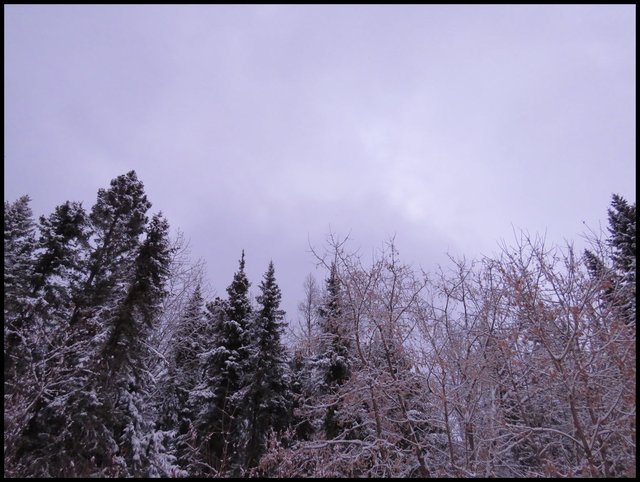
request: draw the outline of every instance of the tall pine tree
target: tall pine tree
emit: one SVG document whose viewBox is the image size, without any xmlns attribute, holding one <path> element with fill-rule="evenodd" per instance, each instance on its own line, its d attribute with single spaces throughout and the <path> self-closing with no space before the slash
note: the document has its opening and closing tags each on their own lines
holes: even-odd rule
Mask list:
<svg viewBox="0 0 640 482">
<path fill-rule="evenodd" d="M 610 234 L 609 241 L 612 251 L 612 258 L 615 272 L 619 280 L 620 292 L 617 300 L 620 312 L 626 324 L 635 323 L 636 317 L 636 209 L 635 203 L 630 204 L 621 196 L 613 194 L 611 207 L 608 211 L 609 230 Z"/>
<path fill-rule="evenodd" d="M 320 347 L 320 352 L 325 368 L 325 382 L 329 385 L 340 385 L 346 381 L 349 375 L 350 365 L 349 355 L 351 344 L 342 315 L 341 287 L 335 263 L 331 267 L 329 277 L 326 281 L 326 291 L 325 298 L 319 309 L 321 334 Z"/>
<path fill-rule="evenodd" d="M 26 194 L 12 203 L 4 202 L 4 361 L 5 391 L 12 391 L 14 375 L 23 371 L 27 353 L 21 350 L 28 342 L 31 330 L 28 325 L 34 303 L 34 299 L 32 295 L 31 284 L 35 258 L 35 226 L 30 205 L 31 198 Z"/>
<path fill-rule="evenodd" d="M 185 469 L 189 468 L 193 461 L 193 455 L 190 444 L 190 433 L 194 418 L 193 408 L 189 404 L 189 398 L 192 391 L 200 381 L 200 356 L 211 345 L 209 324 L 205 314 L 205 307 L 200 285 L 197 285 L 185 308 L 184 313 L 179 320 L 172 338 L 172 343 L 166 375 L 163 382 L 161 414 L 159 425 L 161 429 L 174 432 L 173 445 L 179 466 Z"/>
<path fill-rule="evenodd" d="M 350 356 L 351 344 L 343 317 L 341 287 L 336 264 L 332 263 L 330 271 L 330 275 L 326 282 L 326 292 L 324 301 L 319 310 L 320 317 L 319 322 L 321 333 L 319 347 L 320 351 L 318 359 L 318 364 L 323 374 L 324 390 L 327 394 L 333 394 L 337 392 L 340 386 L 348 380 L 350 373 Z M 336 411 L 340 408 L 335 404 L 327 406 L 324 418 L 324 429 L 326 438 L 333 438 L 339 433 L 340 428 L 335 416 Z"/>
<path fill-rule="evenodd" d="M 47 217 L 41 215 L 39 226 L 38 255 L 35 263 L 33 279 L 33 293 L 39 297 L 41 316 L 48 320 L 58 328 L 68 323 L 73 311 L 72 302 L 72 294 L 79 290 L 85 273 L 89 247 L 90 228 L 88 216 L 80 203 L 67 201 L 55 208 L 54 212 Z"/>
<path fill-rule="evenodd" d="M 585 263 L 592 277 L 600 284 L 602 300 L 611 310 L 627 324 L 635 323 L 636 315 L 636 204 L 629 204 L 621 195 L 613 194 L 611 206 L 608 210 L 609 235 L 607 242 L 609 249 L 610 264 L 589 250 L 585 250 Z"/>
<path fill-rule="evenodd" d="M 636 274 L 636 203 L 630 204 L 620 195 L 614 194 L 612 196 L 611 208 L 608 211 L 609 231 L 610 235 L 609 242 L 613 252 L 612 257 L 614 266 L 626 284 L 635 284 Z"/>
<path fill-rule="evenodd" d="M 114 306 L 125 294 L 125 286 L 124 279 L 135 269 L 132 264 L 148 219 L 145 214 L 151 206 L 144 192 L 144 187 L 133 170 L 112 180 L 109 190 L 99 189 L 96 202 L 91 211 L 90 218 L 95 239 L 95 247 L 90 256 L 87 277 L 81 290 L 76 297 L 76 307 L 72 316 L 71 324 L 75 324 L 81 316 L 90 317 L 94 311 L 107 309 Z"/>
<path fill-rule="evenodd" d="M 165 285 L 169 271 L 170 253 L 168 238 L 169 225 L 162 215 L 154 215 L 146 231 L 146 238 L 139 248 L 135 261 L 135 270 L 125 298 L 112 321 L 109 336 L 102 352 L 100 372 L 103 376 L 99 390 L 103 406 L 111 408 L 106 415 L 105 425 L 111 432 L 118 448 L 110 473 L 130 477 L 149 477 L 167 475 L 172 468 L 172 458 L 167 456 L 163 443 L 165 434 L 154 430 L 155 422 L 149 408 L 149 393 L 153 381 L 149 373 L 155 356 L 148 346 L 147 341 L 160 311 L 165 293 Z"/>
<path fill-rule="evenodd" d="M 239 269 L 234 275 L 233 281 L 227 289 L 228 300 L 217 300 L 208 306 L 213 324 L 214 339 L 211 348 L 201 355 L 203 379 L 192 393 L 190 404 L 198 408 L 195 424 L 200 463 L 199 475 L 221 475 L 228 474 L 237 475 L 241 471 L 242 409 L 243 394 L 241 393 L 244 372 L 248 355 L 247 328 L 252 310 L 248 293 L 250 284 L 244 271 L 245 263 L 243 250 L 239 265 Z"/>
<path fill-rule="evenodd" d="M 255 466 L 263 452 L 269 431 L 282 431 L 286 426 L 291 414 L 292 397 L 290 384 L 291 376 L 285 350 L 281 340 L 283 329 L 284 311 L 280 309 L 281 292 L 276 282 L 273 263 L 271 261 L 260 285 L 261 294 L 257 298 L 259 308 L 247 332 L 251 343 L 247 369 L 244 374 L 247 393 L 245 401 L 245 416 L 248 422 L 246 453 L 246 466 L 250 468 Z"/>
<path fill-rule="evenodd" d="M 165 435 L 153 431 L 154 415 L 147 410 L 148 403 L 150 350 L 147 344 L 148 335 L 161 306 L 169 259 L 168 223 L 158 214 L 147 227 L 145 214 L 150 205 L 134 171 L 113 180 L 109 190 L 100 189 L 90 217 L 95 246 L 88 256 L 84 274 L 73 297 L 74 304 L 63 346 L 58 347 L 57 366 L 51 371 L 47 389 L 32 403 L 32 414 L 16 450 L 16 458 L 29 475 L 61 477 L 106 476 L 150 476 L 165 473 L 172 460 L 163 455 L 162 441 Z M 34 279 L 34 289 L 44 288 L 50 280 L 56 278 L 55 271 L 74 259 L 75 244 L 86 232 L 81 226 L 82 213 L 77 206 L 69 205 L 58 210 L 43 224 L 44 244 Z M 63 261 L 54 253 L 63 248 L 73 248 L 66 253 L 72 257 Z M 74 242 L 58 244 L 66 237 Z"/>
</svg>

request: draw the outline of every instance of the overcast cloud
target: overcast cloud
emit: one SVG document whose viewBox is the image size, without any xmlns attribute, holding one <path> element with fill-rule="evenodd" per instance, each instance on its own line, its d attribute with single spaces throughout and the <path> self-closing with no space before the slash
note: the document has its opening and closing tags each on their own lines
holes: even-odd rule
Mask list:
<svg viewBox="0 0 640 482">
<path fill-rule="evenodd" d="M 494 252 L 499 238 L 511 239 L 512 226 L 546 234 L 549 241 L 576 240 L 585 225 L 606 224 L 606 211 L 613 191 L 635 201 L 636 64 L 635 5 L 594 6 L 218 6 L 11 6 L 5 6 L 4 149 L 5 201 L 29 193 L 35 215 L 48 213 L 65 200 L 81 200 L 90 209 L 98 190 L 115 177 L 135 168 L 154 206 L 191 239 L 194 256 L 205 258 L 212 287 L 221 295 L 230 282 L 242 248 L 246 249 L 247 269 L 255 292 L 269 259 L 273 259 L 289 317 L 295 319 L 304 276 L 315 269 L 307 240 L 320 247 L 329 231 L 351 236 L 365 254 L 394 234 L 402 259 L 430 270 L 445 260 L 445 252 L 473 257 Z"/>
</svg>

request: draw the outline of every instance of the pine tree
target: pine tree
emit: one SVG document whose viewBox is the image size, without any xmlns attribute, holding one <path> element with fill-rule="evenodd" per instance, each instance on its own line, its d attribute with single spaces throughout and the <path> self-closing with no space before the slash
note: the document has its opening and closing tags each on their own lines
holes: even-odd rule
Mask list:
<svg viewBox="0 0 640 482">
<path fill-rule="evenodd" d="M 350 343 L 342 317 L 341 287 L 336 265 L 332 264 L 329 278 L 326 281 L 326 293 L 324 301 L 319 310 L 321 335 L 320 345 L 321 355 L 326 366 L 325 380 L 328 385 L 339 385 L 348 379 L 350 366 L 349 357 Z"/>
<path fill-rule="evenodd" d="M 47 217 L 40 216 L 38 248 L 39 253 L 35 262 L 32 291 L 41 300 L 42 317 L 51 321 L 58 325 L 68 323 L 72 313 L 72 293 L 77 292 L 80 287 L 86 268 L 89 246 L 89 233 L 88 217 L 80 203 L 68 201 L 56 207 L 53 213 Z"/>
<path fill-rule="evenodd" d="M 635 203 L 631 204 L 615 193 L 612 197 L 611 206 L 608 210 L 609 234 L 607 244 L 610 249 L 610 264 L 587 249 L 584 253 L 584 260 L 587 268 L 592 278 L 598 281 L 603 302 L 618 316 L 622 318 L 627 325 L 635 322 L 636 312 L 636 210 Z"/>
<path fill-rule="evenodd" d="M 252 312 L 248 294 L 250 284 L 244 271 L 245 263 L 243 250 L 237 273 L 227 290 L 228 300 L 218 300 L 207 306 L 211 314 L 214 336 L 211 348 L 201 355 L 203 379 L 193 392 L 189 403 L 198 409 L 194 426 L 197 433 L 201 475 L 230 474 L 237 475 L 239 471 L 242 428 L 241 408 L 243 399 L 242 390 L 242 375 L 245 368 L 248 352 L 246 329 Z"/>
<path fill-rule="evenodd" d="M 31 198 L 26 195 L 21 197 L 13 203 L 5 202 L 4 207 L 4 358 L 5 390 L 11 391 L 13 386 L 11 382 L 15 371 L 20 373 L 25 366 L 27 353 L 21 351 L 25 344 L 32 346 L 28 341 L 30 334 L 29 322 L 34 302 L 31 290 L 31 280 L 34 265 L 35 237 L 35 228 L 32 211 L 29 205 Z"/>
<path fill-rule="evenodd" d="M 117 304 L 117 299 L 123 297 L 126 284 L 123 280 L 136 268 L 132 264 L 148 219 L 145 214 L 151 205 L 145 194 L 142 182 L 138 180 L 135 170 L 111 180 L 111 186 L 108 190 L 99 189 L 96 202 L 91 211 L 90 218 L 94 233 L 96 246 L 90 256 L 88 270 L 88 276 L 81 291 L 75 301 L 76 306 L 70 324 L 75 324 L 81 316 L 90 317 L 95 309 L 104 310 Z"/>
<path fill-rule="evenodd" d="M 193 461 L 192 452 L 190 448 L 190 430 L 194 420 L 193 408 L 189 404 L 189 397 L 192 391 L 200 381 L 200 355 L 206 351 L 208 346 L 211 342 L 208 324 L 205 314 L 204 303 L 199 283 L 188 302 L 183 315 L 179 321 L 174 334 L 169 359 L 169 365 L 163 385 L 163 403 L 159 425 L 162 430 L 175 432 L 173 445 L 179 467 L 187 469 Z"/>
<path fill-rule="evenodd" d="M 284 311 L 280 310 L 281 292 L 276 282 L 273 263 L 271 261 L 260 285 L 261 294 L 257 298 L 260 309 L 255 314 L 253 321 L 248 330 L 249 339 L 251 343 L 248 365 L 244 375 L 247 392 L 245 404 L 245 415 L 248 421 L 248 439 L 246 449 L 246 466 L 250 468 L 255 466 L 264 451 L 267 435 L 271 430 L 278 432 L 285 428 L 290 417 L 292 398 L 290 383 L 291 378 L 286 353 L 281 341 L 283 327 Z"/>
<path fill-rule="evenodd" d="M 616 300 L 621 315 L 627 324 L 635 323 L 636 316 L 636 203 L 630 205 L 625 199 L 615 193 L 612 197 L 611 207 L 608 211 L 609 230 L 610 234 L 609 241 L 612 251 L 612 257 L 614 269 L 619 280 L 619 293 Z"/>
<path fill-rule="evenodd" d="M 31 407 L 42 387 L 39 380 L 42 376 L 42 371 L 37 362 L 43 341 L 39 335 L 40 331 L 35 327 L 34 312 L 37 299 L 33 297 L 31 289 L 31 279 L 33 274 L 35 243 L 34 225 L 29 196 L 25 195 L 12 203 L 5 201 L 4 208 L 4 402 L 5 416 L 4 459 L 8 468 L 6 476 L 20 476 L 20 467 L 16 462 L 18 458 L 18 446 L 31 410 L 24 407 Z"/>
<path fill-rule="evenodd" d="M 608 211 L 609 230 L 610 234 L 609 242 L 613 251 L 612 258 L 616 269 L 626 284 L 631 284 L 635 285 L 636 273 L 636 203 L 630 204 L 621 196 L 613 193 L 611 207 Z"/>
<path fill-rule="evenodd" d="M 32 403 L 33 411 L 16 451 L 16 458 L 30 476 L 67 477 L 135 475 L 140 476 L 160 474 L 170 465 L 170 457 L 163 455 L 163 434 L 153 430 L 154 420 L 147 401 L 150 384 L 149 365 L 151 357 L 147 339 L 162 303 L 169 259 L 166 221 L 158 214 L 147 227 L 145 213 L 149 207 L 142 185 L 132 171 L 113 180 L 109 190 L 99 190 L 98 198 L 89 218 L 94 235 L 95 247 L 88 256 L 81 282 L 73 296 L 74 307 L 62 342 L 56 349 L 55 366 L 49 370 L 49 387 Z M 78 206 L 70 205 L 60 208 L 42 224 L 44 243 L 33 285 L 36 290 L 43 289 L 56 277 L 55 270 L 67 268 L 63 263 L 74 262 L 76 243 L 86 232 L 81 226 L 82 213 Z M 53 255 L 60 248 L 70 248 L 70 258 L 65 260 Z M 58 243 L 66 237 L 71 243 Z M 139 239 L 146 232 L 144 243 Z"/>
<path fill-rule="evenodd" d="M 39 227 L 40 234 L 36 247 L 29 289 L 34 301 L 31 309 L 27 317 L 29 321 L 29 340 L 27 346 L 20 350 L 20 360 L 25 363 L 28 359 L 29 369 L 19 377 L 21 390 L 30 402 L 22 402 L 34 408 L 35 415 L 46 405 L 44 395 L 51 396 L 58 391 L 49 389 L 49 384 L 58 386 L 63 376 L 65 344 L 68 337 L 68 323 L 72 312 L 71 295 L 82 276 L 83 260 L 86 255 L 87 243 L 87 220 L 80 204 L 66 202 L 60 206 L 48 217 L 41 216 Z M 41 436 L 35 432 L 38 425 L 33 423 L 30 430 L 22 431 L 18 438 L 9 443 L 13 447 L 39 446 L 24 438 L 31 436 L 35 439 Z M 9 437 L 16 435 L 9 429 Z"/>
<path fill-rule="evenodd" d="M 335 262 L 331 267 L 330 275 L 326 282 L 326 293 L 324 301 L 319 310 L 320 319 L 319 323 L 321 332 L 320 345 L 320 351 L 317 364 L 323 373 L 324 391 L 329 394 L 335 394 L 340 386 L 348 380 L 350 373 L 350 342 L 343 319 L 340 282 Z M 334 438 L 339 432 L 339 427 L 335 415 L 338 408 L 334 403 L 327 408 L 324 418 L 324 430 L 327 438 Z"/>
<path fill-rule="evenodd" d="M 167 456 L 163 444 L 164 434 L 154 430 L 155 421 L 147 407 L 152 380 L 149 374 L 153 357 L 146 342 L 161 308 L 161 303 L 166 293 L 165 284 L 169 271 L 170 253 L 167 221 L 159 214 L 154 216 L 148 226 L 146 238 L 140 247 L 135 262 L 135 273 L 125 299 L 112 323 L 112 328 L 102 354 L 102 370 L 103 378 L 100 388 L 103 404 L 112 407 L 105 423 L 112 432 L 118 446 L 115 466 L 119 475 L 143 477 L 166 475 L 172 467 L 172 458 Z"/>
<path fill-rule="evenodd" d="M 130 370 L 136 371 L 142 369 L 140 362 L 142 352 L 147 352 L 145 339 L 161 307 L 161 302 L 165 294 L 164 286 L 168 272 L 169 258 L 170 254 L 167 234 L 169 227 L 167 221 L 159 214 L 154 216 L 147 230 L 147 237 L 138 252 L 135 262 L 135 270 L 131 279 L 126 297 L 116 312 L 102 358 L 108 362 L 107 376 L 110 379 L 126 364 Z M 141 373 L 133 373 L 136 378 L 142 377 Z"/>
</svg>

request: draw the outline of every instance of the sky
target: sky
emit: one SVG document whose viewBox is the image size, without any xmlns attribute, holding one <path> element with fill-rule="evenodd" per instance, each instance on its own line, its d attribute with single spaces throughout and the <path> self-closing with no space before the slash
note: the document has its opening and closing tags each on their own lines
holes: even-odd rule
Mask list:
<svg viewBox="0 0 640 482">
<path fill-rule="evenodd" d="M 636 5 L 493 6 L 487 5 L 235 5 L 4 5 L 4 199 L 10 201 L 29 193 L 35 215 L 47 214 L 65 200 L 80 201 L 90 210 L 99 188 L 107 188 L 111 179 L 134 169 L 144 184 L 153 212 L 162 211 L 174 229 L 180 228 L 190 240 L 193 258 L 206 261 L 208 279 L 217 295 L 225 295 L 243 248 L 254 297 L 269 260 L 273 260 L 288 320 L 296 320 L 304 278 L 311 272 L 320 282 L 327 274 L 317 267 L 309 246 L 322 250 L 328 235 L 347 236 L 365 259 L 394 235 L 401 260 L 431 272 L 450 255 L 473 258 L 498 252 L 498 240 L 513 240 L 513 228 L 546 234 L 548 242 L 576 241 L 585 228 L 604 226 L 612 192 L 636 200 Z"/>
</svg>

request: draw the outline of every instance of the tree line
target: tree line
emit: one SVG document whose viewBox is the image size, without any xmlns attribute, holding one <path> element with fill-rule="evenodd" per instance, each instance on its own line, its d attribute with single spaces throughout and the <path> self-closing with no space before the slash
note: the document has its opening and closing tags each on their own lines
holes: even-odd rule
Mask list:
<svg viewBox="0 0 640 482">
<path fill-rule="evenodd" d="M 451 258 L 449 265 L 428 273 L 403 263 L 392 239 L 366 263 L 346 238 L 329 237 L 325 246 L 312 252 L 325 275 L 323 284 L 308 276 L 296 326 L 286 326 L 273 262 L 268 264 L 254 300 L 250 297 L 244 251 L 224 297 L 208 298 L 203 263 L 191 260 L 183 234 L 172 234 L 162 213 L 148 214 L 151 205 L 134 170 L 101 188 L 89 213 L 80 203 L 67 201 L 35 222 L 27 195 L 5 204 L 4 453 L 5 477 L 487 477 L 588 476 L 629 477 L 635 475 L 635 284 L 636 262 L 635 204 L 613 194 L 606 235 L 589 234 L 589 249 L 577 254 L 572 246 L 549 246 L 543 238 L 522 233 L 511 247 L 503 242 L 499 255 L 473 260 Z"/>
</svg>

